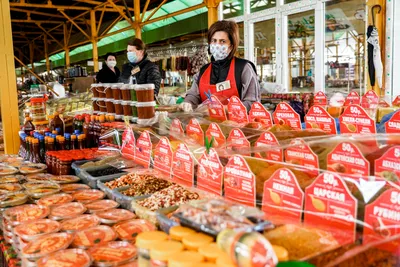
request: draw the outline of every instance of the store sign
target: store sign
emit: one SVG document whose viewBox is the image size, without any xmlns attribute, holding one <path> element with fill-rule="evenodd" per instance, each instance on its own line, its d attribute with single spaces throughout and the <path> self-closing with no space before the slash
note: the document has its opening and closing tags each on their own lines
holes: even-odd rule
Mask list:
<svg viewBox="0 0 400 267">
<path fill-rule="evenodd" d="M 224 148 L 226 145 L 226 139 L 221 129 L 217 123 L 211 123 L 209 126 L 209 127 L 206 132 L 206 136 L 208 139 L 210 143 L 213 138 L 213 142 L 212 147 L 217 148 Z"/>
<path fill-rule="evenodd" d="M 131 126 L 127 126 L 124 131 L 122 135 L 122 141 L 121 152 L 122 156 L 129 159 L 134 160 L 135 156 L 135 141 L 136 143 L 135 137 L 133 131 L 130 127 Z"/>
<path fill-rule="evenodd" d="M 177 183 L 185 186 L 192 187 L 194 184 L 194 160 L 190 151 L 186 144 L 180 142 L 177 149 L 173 155 L 172 180 Z"/>
<path fill-rule="evenodd" d="M 357 105 L 361 104 L 360 103 L 360 98 L 359 94 L 355 91 L 351 91 L 346 98 L 344 104 L 344 106 Z"/>
<path fill-rule="evenodd" d="M 184 132 L 181 121 L 177 118 L 175 118 L 172 122 L 170 128 L 169 134 L 171 142 L 173 140 L 179 140 L 179 139 L 184 137 Z"/>
<path fill-rule="evenodd" d="M 338 145 L 335 148 L 332 152 L 328 154 L 327 159 L 327 170 L 343 174 L 349 174 L 351 178 L 355 175 L 363 177 L 369 176 L 370 168 L 370 163 L 365 158 L 357 146 L 352 143 L 348 142 L 343 142 Z"/>
<path fill-rule="evenodd" d="M 152 142 L 150 137 L 150 133 L 147 131 L 143 131 L 136 143 L 136 147 L 135 162 L 137 163 L 145 168 L 149 168 L 150 166 L 151 155 L 152 149 Z"/>
<path fill-rule="evenodd" d="M 378 107 L 379 101 L 379 97 L 374 90 L 370 90 L 365 93 L 361 100 L 361 107 L 366 108 L 374 109 Z"/>
<path fill-rule="evenodd" d="M 224 106 L 217 97 L 213 95 L 212 97 L 211 95 L 211 100 L 209 104 L 208 105 L 209 117 L 219 121 L 226 121 L 227 119 Z"/>
<path fill-rule="evenodd" d="M 171 175 L 171 170 L 172 166 L 173 154 L 170 142 L 168 138 L 166 137 L 162 137 L 156 147 L 154 153 L 154 169 L 158 170 L 159 171 L 168 177 L 172 176 Z"/>
<path fill-rule="evenodd" d="M 235 128 L 233 129 L 232 129 L 227 139 L 227 142 L 226 146 L 228 151 L 232 154 L 236 153 L 247 156 L 250 156 L 250 143 L 247 139 L 247 138 L 240 129 L 236 128 Z"/>
<path fill-rule="evenodd" d="M 221 196 L 222 194 L 223 176 L 223 172 L 224 168 L 220 161 L 219 157 L 216 151 L 212 147 L 207 154 L 206 150 L 198 160 L 197 181 L 197 188 L 201 189 L 208 192 Z"/>
<path fill-rule="evenodd" d="M 279 147 L 279 142 L 275 136 L 272 132 L 267 131 L 267 132 L 262 133 L 256 142 L 254 146 L 258 152 L 255 153 L 255 157 L 270 160 L 281 162 L 283 162 L 283 149 L 277 148 L 273 148 L 273 149 L 270 147 Z M 264 150 L 266 151 L 261 151 Z"/>
<path fill-rule="evenodd" d="M 366 112 L 361 106 L 357 105 L 349 105 L 345 110 L 341 116 L 339 117 L 340 127 L 341 134 L 372 134 L 376 133 L 376 127 L 375 122 Z"/>
<path fill-rule="evenodd" d="M 243 123 L 244 124 L 249 122 L 249 119 L 247 114 L 247 110 L 240 99 L 236 96 L 232 96 L 229 101 L 228 106 L 227 104 L 228 114 L 229 120 L 242 124 Z"/>
<path fill-rule="evenodd" d="M 366 244 L 380 240 L 388 239 L 391 237 L 400 235 L 400 191 L 396 189 L 390 189 L 381 194 L 373 203 L 366 205 L 365 210 L 363 237 L 363 244 Z M 390 242 L 386 242 L 381 245 L 377 246 L 377 248 L 391 252 L 395 254 L 399 254 L 399 237 Z"/>
<path fill-rule="evenodd" d="M 271 115 L 262 104 L 258 102 L 254 102 L 249 113 L 249 121 L 252 122 L 256 122 L 261 123 L 264 128 L 268 128 L 272 127 L 273 124 Z"/>
<path fill-rule="evenodd" d="M 398 182 L 398 180 L 400 176 L 400 146 L 395 146 L 390 148 L 380 157 L 381 158 L 375 160 L 375 176 L 381 177 L 393 182 Z"/>
<path fill-rule="evenodd" d="M 304 223 L 308 226 L 317 227 L 320 229 L 330 230 L 337 241 L 342 245 L 356 242 L 355 241 L 357 214 L 357 200 L 350 192 L 342 178 L 336 173 L 325 172 L 319 175 L 311 185 L 306 188 L 305 192 Z"/>
<path fill-rule="evenodd" d="M 285 102 L 282 102 L 277 105 L 275 112 L 273 114 L 274 123 L 280 125 L 288 125 L 295 130 L 301 130 L 301 124 L 300 115 L 294 111 L 294 110 L 290 105 Z"/>
<path fill-rule="evenodd" d="M 295 176 L 292 171 L 286 168 L 281 168 L 274 172 L 270 178 L 264 183 L 264 187 L 262 203 L 262 209 L 268 217 L 281 223 L 300 223 L 302 215 L 304 195 Z"/>
<path fill-rule="evenodd" d="M 306 124 L 306 128 L 309 129 L 320 129 L 324 131 L 329 134 L 337 134 L 336 125 L 334 118 L 322 107 L 318 105 L 313 105 L 315 106 L 312 106 L 307 114 L 304 119 Z"/>
<path fill-rule="evenodd" d="M 399 134 L 400 132 L 400 110 L 393 114 L 393 115 L 390 120 L 385 123 L 385 127 L 386 133 L 390 133 L 397 134 L 395 133 Z"/>
<path fill-rule="evenodd" d="M 318 172 L 319 166 L 319 161 L 317 156 L 312 150 L 305 142 L 303 139 L 298 138 L 291 141 L 289 147 L 284 151 L 285 157 L 285 162 L 306 167 L 312 169 L 303 170 L 307 173 L 314 176 L 318 175 L 319 171 Z"/>
<path fill-rule="evenodd" d="M 204 146 L 204 132 L 199 123 L 197 119 L 193 118 L 189 121 L 189 123 L 186 127 L 186 135 L 192 142 L 201 146 Z"/>
<path fill-rule="evenodd" d="M 314 105 L 326 106 L 327 104 L 327 97 L 325 93 L 321 91 L 317 92 L 314 96 Z"/>
<path fill-rule="evenodd" d="M 255 207 L 256 201 L 255 180 L 255 176 L 252 172 L 247 163 L 243 157 L 239 155 L 234 155 L 229 159 L 228 163 L 225 168 L 224 173 L 224 180 L 225 198 L 234 202 L 245 205 Z"/>
<path fill-rule="evenodd" d="M 392 103 L 393 106 L 396 107 L 400 107 L 400 95 L 396 97 Z"/>
</svg>

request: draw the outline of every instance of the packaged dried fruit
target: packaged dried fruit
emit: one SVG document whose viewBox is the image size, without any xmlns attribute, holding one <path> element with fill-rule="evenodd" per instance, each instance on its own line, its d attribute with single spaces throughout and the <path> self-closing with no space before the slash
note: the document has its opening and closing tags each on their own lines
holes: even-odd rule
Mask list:
<svg viewBox="0 0 400 267">
<path fill-rule="evenodd" d="M 28 259 L 35 260 L 54 252 L 65 249 L 70 245 L 73 239 L 73 235 L 66 233 L 55 233 L 51 234 L 47 234 L 34 240 L 29 242 L 21 251 L 22 257 Z"/>
<path fill-rule="evenodd" d="M 75 237 L 72 243 L 72 246 L 85 249 L 98 245 L 102 245 L 114 240 L 117 236 L 115 232 L 111 227 L 104 225 L 99 225 L 76 232 Z"/>
<path fill-rule="evenodd" d="M 46 196 L 38 200 L 37 203 L 38 205 L 51 206 L 63 204 L 68 203 L 73 201 L 73 197 L 71 195 L 64 193 L 60 193 L 62 194 L 56 194 L 48 196 Z"/>
<path fill-rule="evenodd" d="M 100 218 L 94 215 L 81 215 L 74 218 L 65 220 L 61 222 L 61 230 L 69 232 L 72 232 L 84 230 L 98 225 L 100 224 Z"/>
<path fill-rule="evenodd" d="M 157 229 L 154 225 L 147 221 L 138 219 L 139 220 L 134 220 L 124 221 L 114 225 L 113 228 L 117 234 L 119 239 L 126 241 L 135 241 L 138 234 L 142 232 L 153 231 Z"/>
<path fill-rule="evenodd" d="M 24 176 L 22 175 L 13 175 L 9 176 L 1 176 L 0 179 L 0 184 L 9 183 L 17 183 L 21 182 L 24 178 Z"/>
<path fill-rule="evenodd" d="M 61 227 L 60 223 L 56 221 L 48 219 L 41 219 L 30 222 L 24 223 L 15 227 L 14 229 L 14 233 L 26 241 L 31 241 L 37 239 L 37 238 L 46 234 L 54 233 L 59 231 Z"/>
<path fill-rule="evenodd" d="M 50 181 L 50 179 L 54 177 L 54 175 L 46 173 L 40 173 L 38 174 L 29 174 L 26 176 L 26 180 L 29 182 L 45 182 Z"/>
<path fill-rule="evenodd" d="M 50 195 L 57 193 L 60 191 L 60 186 L 56 184 L 50 183 L 41 183 L 39 184 L 31 184 L 28 189 L 27 187 L 26 190 L 27 194 L 32 198 L 37 199 Z M 28 186 L 27 184 L 24 184 L 24 186 Z"/>
<path fill-rule="evenodd" d="M 0 184 L 0 194 L 9 193 L 18 191 L 22 190 L 22 186 L 20 184 L 16 183 L 6 183 L 4 184 Z"/>
<path fill-rule="evenodd" d="M 22 165 L 19 167 L 19 171 L 23 174 L 27 174 L 38 173 L 45 171 L 47 167 L 47 165 L 39 163 L 29 163 L 31 164 Z"/>
<path fill-rule="evenodd" d="M 15 168 L 4 164 L 0 164 L 0 176 L 10 175 L 18 173 L 18 169 Z"/>
<path fill-rule="evenodd" d="M 81 203 L 77 202 L 73 202 L 69 203 L 63 204 L 53 207 L 51 210 L 50 215 L 49 213 L 49 218 L 56 220 L 61 220 L 66 219 L 73 218 L 84 213 L 86 211 L 86 207 Z"/>
<path fill-rule="evenodd" d="M 99 190 L 93 189 L 90 189 L 86 190 L 80 190 L 73 193 L 72 194 L 72 195 L 76 201 L 80 202 L 85 204 L 90 202 L 104 198 L 105 194 L 105 193 Z"/>
<path fill-rule="evenodd" d="M 119 205 L 119 203 L 115 202 L 116 201 L 105 199 L 101 200 L 97 200 L 85 205 L 85 206 L 91 214 L 92 213 L 113 209 L 118 207 Z"/>
<path fill-rule="evenodd" d="M 66 193 L 72 193 L 78 190 L 86 189 L 90 189 L 90 187 L 88 185 L 84 184 L 62 184 L 61 187 L 61 191 L 65 192 Z"/>
<path fill-rule="evenodd" d="M 90 255 L 85 250 L 81 249 L 63 249 L 65 250 L 58 251 L 44 257 L 37 261 L 37 267 L 49 267 L 59 266 L 82 267 L 89 267 L 92 262 Z"/>
<path fill-rule="evenodd" d="M 50 178 L 50 180 L 56 183 L 61 184 L 66 184 L 75 183 L 79 181 L 80 179 L 79 177 L 72 175 L 62 175 L 58 176 L 54 176 Z"/>
<path fill-rule="evenodd" d="M 14 192 L 6 194 L 0 196 L 0 208 L 4 208 L 9 207 L 22 205 L 28 201 L 28 196 L 23 192 Z"/>
<path fill-rule="evenodd" d="M 10 208 L 3 212 L 3 216 L 8 222 L 10 225 L 15 226 L 21 224 L 25 222 L 44 218 L 49 214 L 50 210 L 48 207 L 31 204 L 27 204 L 19 206 L 11 208 Z"/>
<path fill-rule="evenodd" d="M 120 241 L 115 241 L 102 245 L 96 246 L 88 250 L 88 253 L 92 256 L 95 266 L 117 266 L 125 263 L 129 261 L 137 255 L 136 247 L 128 242 Z"/>
<path fill-rule="evenodd" d="M 136 218 L 135 214 L 127 210 L 121 209 L 112 209 L 110 210 L 97 212 L 96 214 L 100 219 L 100 220 L 103 224 L 112 225 L 122 221 L 128 220 Z"/>
</svg>

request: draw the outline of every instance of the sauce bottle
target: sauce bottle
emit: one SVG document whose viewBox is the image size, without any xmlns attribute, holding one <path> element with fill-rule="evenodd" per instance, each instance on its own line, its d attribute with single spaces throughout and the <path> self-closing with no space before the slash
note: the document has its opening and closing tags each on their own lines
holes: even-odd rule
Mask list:
<svg viewBox="0 0 400 267">
<path fill-rule="evenodd" d="M 61 136 L 60 136 L 58 140 L 59 144 L 58 145 L 58 150 L 65 150 L 65 138 Z"/>
<path fill-rule="evenodd" d="M 57 134 L 63 135 L 64 133 L 64 124 L 60 117 L 59 118 L 59 113 L 56 112 L 54 115 L 54 117 L 51 122 L 51 130 L 53 131 L 59 128 L 59 130 Z"/>
<path fill-rule="evenodd" d="M 82 134 L 78 136 L 78 148 L 81 149 L 85 149 L 86 142 L 85 138 L 85 134 Z"/>
<path fill-rule="evenodd" d="M 70 150 L 71 148 L 71 134 L 67 133 L 64 134 L 65 142 L 65 150 Z"/>
<path fill-rule="evenodd" d="M 95 120 L 95 122 L 93 126 L 93 135 L 94 143 L 94 147 L 98 147 L 99 143 L 99 139 L 101 127 L 100 122 L 100 116 L 97 116 Z"/>
<path fill-rule="evenodd" d="M 26 141 L 26 136 L 28 136 L 24 133 L 26 132 L 21 131 L 19 132 L 20 142 L 20 147 L 18 155 L 23 158 L 25 157 L 26 142 L 25 139 Z"/>
<path fill-rule="evenodd" d="M 41 135 L 39 138 L 39 155 L 40 161 L 41 163 L 45 163 L 45 155 L 46 151 L 45 144 L 45 137 Z"/>
<path fill-rule="evenodd" d="M 22 130 L 29 136 L 31 132 L 35 130 L 35 126 L 33 125 L 32 120 L 30 117 L 26 117 L 25 120 Z"/>
<path fill-rule="evenodd" d="M 89 140 L 89 144 L 90 144 L 89 148 L 95 147 L 95 143 L 94 138 L 95 137 L 94 132 L 94 125 L 96 120 L 96 116 L 92 115 L 90 118 L 89 128 L 89 132 L 87 137 Z"/>
<path fill-rule="evenodd" d="M 77 149 L 78 145 L 77 144 L 77 138 L 75 134 L 74 134 L 72 135 L 71 136 L 71 147 L 70 145 L 71 150 L 73 150 Z"/>
<path fill-rule="evenodd" d="M 32 141 L 32 151 L 34 152 L 30 154 L 32 154 L 31 158 L 31 162 L 36 163 L 40 163 L 41 161 L 40 162 L 39 147 L 39 140 L 35 138 Z"/>
<path fill-rule="evenodd" d="M 83 133 L 86 137 L 85 142 L 85 146 L 88 148 L 90 148 L 89 131 L 90 122 L 90 118 L 91 117 L 87 116 L 85 117 L 85 121 L 83 125 Z"/>
<path fill-rule="evenodd" d="M 52 137 L 48 137 L 48 147 L 47 151 L 54 151 L 55 149 L 54 138 Z"/>
</svg>

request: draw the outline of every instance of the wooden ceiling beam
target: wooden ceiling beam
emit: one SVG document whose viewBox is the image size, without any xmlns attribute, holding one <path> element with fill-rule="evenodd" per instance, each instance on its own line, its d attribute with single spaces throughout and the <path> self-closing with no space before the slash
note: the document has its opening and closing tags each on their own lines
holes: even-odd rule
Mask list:
<svg viewBox="0 0 400 267">
<path fill-rule="evenodd" d="M 56 39 L 50 32 L 45 29 L 38 23 L 37 26 L 41 29 L 43 30 L 44 34 L 48 34 L 46 35 L 48 36 L 56 42 L 59 46 L 63 47 L 63 44 Z"/>
<path fill-rule="evenodd" d="M 48 13 L 44 12 L 39 12 L 39 11 L 23 9 L 12 7 L 10 9 L 11 11 L 27 13 L 32 14 L 47 16 L 52 17 L 63 18 L 63 16 L 55 14 Z"/>
<path fill-rule="evenodd" d="M 21 3 L 15 2 L 10 2 L 10 7 L 19 7 L 34 8 L 53 9 L 75 10 L 89 11 L 93 8 L 88 7 L 76 6 L 68 6 L 48 4 L 37 4 L 27 3 L 19 2 Z"/>
<path fill-rule="evenodd" d="M 145 22 L 149 21 L 156 12 L 164 5 L 167 0 L 163 0 L 163 2 L 161 2 L 157 8 L 153 9 L 152 13 L 150 13 L 150 15 L 146 18 Z"/>
<path fill-rule="evenodd" d="M 89 35 L 80 27 L 79 26 L 75 21 L 66 14 L 63 10 L 59 10 L 60 13 L 70 22 L 79 30 L 90 40 L 91 39 Z"/>
<path fill-rule="evenodd" d="M 49 24 L 56 24 L 65 23 L 65 21 L 61 21 L 47 20 L 41 20 L 23 19 L 11 19 L 12 23 L 32 23 Z"/>
<path fill-rule="evenodd" d="M 114 0 L 108 0 L 108 1 L 119 13 L 127 22 L 131 24 L 132 27 L 134 27 L 134 21 L 125 14 L 124 10 L 125 8 L 122 9 L 117 6 L 113 1 Z"/>
</svg>

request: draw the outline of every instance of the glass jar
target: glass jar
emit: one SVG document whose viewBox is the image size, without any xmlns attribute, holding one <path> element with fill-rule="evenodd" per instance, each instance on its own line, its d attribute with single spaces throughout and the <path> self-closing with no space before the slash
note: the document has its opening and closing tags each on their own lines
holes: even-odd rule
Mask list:
<svg viewBox="0 0 400 267">
<path fill-rule="evenodd" d="M 144 84 L 140 85 L 135 85 L 135 89 L 138 103 L 139 102 L 149 102 L 154 101 L 155 97 L 154 96 L 154 91 L 155 87 L 154 84 Z"/>
<path fill-rule="evenodd" d="M 55 174 L 59 175 L 69 175 L 71 172 L 71 168 L 72 158 L 70 157 L 64 156 L 66 157 L 60 157 L 58 163 L 58 173 Z"/>
<path fill-rule="evenodd" d="M 105 90 L 105 84 L 98 84 L 96 88 L 97 93 L 98 91 L 98 96 L 96 96 L 100 98 L 104 98 L 106 97 Z"/>
<path fill-rule="evenodd" d="M 114 105 L 113 101 L 115 100 L 111 99 L 105 99 L 106 109 L 107 113 L 115 113 Z"/>
<path fill-rule="evenodd" d="M 112 87 L 112 92 L 114 101 L 115 100 L 121 100 L 122 96 L 121 95 L 121 87 L 124 85 L 122 84 L 114 84 Z"/>
<path fill-rule="evenodd" d="M 132 101 L 130 104 L 132 108 L 132 116 L 134 117 L 138 117 L 137 108 L 137 102 Z"/>
<path fill-rule="evenodd" d="M 129 101 L 122 101 L 123 115 L 126 116 L 132 116 L 132 108 L 130 104 L 132 103 Z"/>
<path fill-rule="evenodd" d="M 107 99 L 113 99 L 112 85 L 113 86 L 115 84 L 104 84 L 104 88 L 105 96 Z"/>
<path fill-rule="evenodd" d="M 99 96 L 99 92 L 97 90 L 98 84 L 91 84 L 91 88 L 90 90 L 92 91 L 93 95 L 94 98 L 98 98 Z"/>
<path fill-rule="evenodd" d="M 150 102 L 137 102 L 136 104 L 138 116 L 139 119 L 150 119 L 154 117 L 155 115 L 155 110 L 156 102 L 154 101 Z"/>
<path fill-rule="evenodd" d="M 126 84 L 121 87 L 121 90 L 122 100 L 127 101 L 131 101 L 131 96 L 130 85 Z"/>
<path fill-rule="evenodd" d="M 116 115 L 123 115 L 124 113 L 123 114 L 122 100 L 114 100 L 113 103 L 114 103 L 114 107 Z"/>
</svg>

